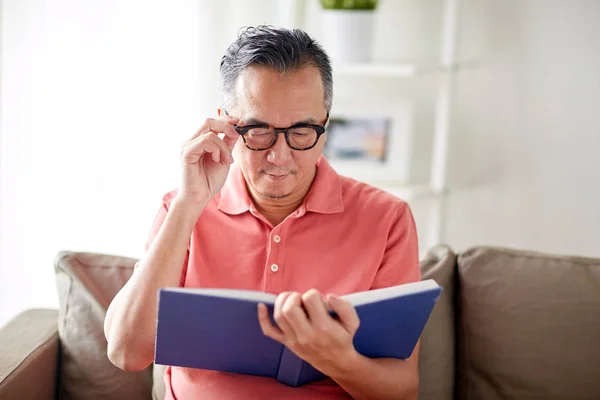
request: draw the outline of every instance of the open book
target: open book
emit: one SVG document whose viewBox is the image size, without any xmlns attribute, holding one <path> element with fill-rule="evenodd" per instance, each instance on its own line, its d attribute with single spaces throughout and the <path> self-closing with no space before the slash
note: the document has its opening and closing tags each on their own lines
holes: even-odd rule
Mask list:
<svg viewBox="0 0 600 400">
<path fill-rule="evenodd" d="M 280 343 L 263 335 L 258 319 L 257 303 L 267 304 L 272 319 L 276 295 L 262 292 L 227 289 L 168 288 L 160 289 L 155 354 L 155 363 L 176 366 L 205 369 L 270 377 L 290 386 L 298 386 L 326 378 L 323 374 L 301 359 Z M 353 303 L 360 319 L 360 325 L 354 339 L 354 345 L 359 353 L 372 358 L 390 357 L 405 359 L 411 355 L 433 308 L 442 290 L 434 280 L 426 280 L 413 283 L 341 296 Z"/>
</svg>

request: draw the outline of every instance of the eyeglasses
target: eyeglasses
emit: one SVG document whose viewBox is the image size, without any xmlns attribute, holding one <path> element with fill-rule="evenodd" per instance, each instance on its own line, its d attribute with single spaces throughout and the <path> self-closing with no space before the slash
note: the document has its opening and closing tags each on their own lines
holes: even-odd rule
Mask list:
<svg viewBox="0 0 600 400">
<path fill-rule="evenodd" d="M 285 139 L 289 147 L 295 150 L 303 151 L 311 149 L 317 144 L 320 137 L 325 131 L 325 126 L 329 118 L 329 113 L 322 125 L 304 124 L 297 124 L 287 128 L 276 128 L 266 124 L 258 124 L 242 126 L 234 125 L 235 130 L 242 136 L 245 145 L 249 150 L 260 151 L 268 149 L 276 143 L 278 134 L 282 131 L 285 135 Z M 230 114 L 225 111 L 226 116 Z"/>
</svg>

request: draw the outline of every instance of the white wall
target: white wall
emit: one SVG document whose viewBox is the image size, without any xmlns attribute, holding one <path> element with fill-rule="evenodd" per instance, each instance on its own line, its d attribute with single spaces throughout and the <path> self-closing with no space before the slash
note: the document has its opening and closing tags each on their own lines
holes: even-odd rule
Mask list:
<svg viewBox="0 0 600 400">
<path fill-rule="evenodd" d="M 225 2 L 186 0 L 174 2 L 67 0 L 6 0 L 2 3 L 1 194 L 0 325 L 26 307 L 56 307 L 52 259 L 59 249 L 83 250 L 139 256 L 162 193 L 177 184 L 179 144 L 217 107 L 215 71 L 224 45 L 233 38 L 237 25 L 272 22 L 275 14 L 281 10 L 262 0 L 253 12 L 242 12 L 235 0 Z M 460 41 L 462 58 L 478 58 L 478 67 L 459 73 L 450 167 L 451 194 L 448 205 L 447 241 L 458 250 L 478 243 L 600 256 L 600 167 L 597 157 L 600 141 L 597 117 L 600 101 L 600 56 L 596 40 L 600 35 L 600 2 L 593 0 L 463 0 Z M 440 0 L 383 0 L 375 54 L 379 59 L 396 60 L 410 56 L 435 57 L 438 50 Z M 429 135 L 424 133 L 415 140 L 416 177 L 427 177 Z M 423 230 L 426 218 L 423 205 L 414 203 L 419 229 Z"/>
<path fill-rule="evenodd" d="M 509 246 L 559 253 L 600 256 L 600 125 L 597 120 L 600 107 L 600 48 L 597 41 L 600 36 L 600 2 L 593 0 L 513 0 L 501 1 L 465 1 L 482 5 L 487 49 L 482 69 L 462 72 L 458 80 L 457 105 L 450 169 L 452 183 L 459 187 L 471 186 L 451 194 L 448 207 L 448 242 L 458 250 L 477 244 Z"/>
<path fill-rule="evenodd" d="M 216 27 L 206 15 L 211 11 L 194 0 L 172 2 L 69 0 L 3 1 L 2 48 L 3 73 L 2 78 L 2 248 L 0 268 L 0 324 L 26 307 L 57 307 L 52 257 L 60 250 L 67 249 L 139 256 L 163 194 L 177 185 L 179 147 L 185 138 L 191 136 L 208 113 L 216 111 L 213 82 L 216 70 L 201 61 L 203 56 L 214 61 L 211 37 Z"/>
<path fill-rule="evenodd" d="M 240 25 L 272 23 L 282 10 L 271 0 L 255 1 L 252 8 L 243 0 L 180 0 L 174 1 L 120 0 L 4 0 L 2 4 L 1 142 L 0 265 L 0 325 L 22 310 L 31 307 L 56 307 L 58 303 L 54 282 L 53 259 L 59 250 L 90 251 L 141 257 L 147 235 L 163 194 L 178 185 L 179 147 L 184 140 L 193 134 L 205 118 L 215 116 L 218 105 L 217 76 L 219 61 L 225 47 L 235 36 Z"/>
<path fill-rule="evenodd" d="M 600 48 L 597 43 L 600 33 L 600 2 L 595 0 L 460 0 L 458 52 L 461 69 L 457 76 L 449 164 L 450 194 L 446 203 L 445 241 L 457 250 L 480 244 L 507 246 L 559 253 L 600 256 L 600 162 L 597 155 L 600 144 L 600 127 L 597 116 L 600 106 Z M 379 61 L 410 60 L 432 60 L 439 56 L 443 0 L 382 0 L 378 9 L 374 58 Z M 432 82 L 425 77 L 412 82 L 372 81 L 385 97 L 379 97 L 382 104 L 404 96 L 415 99 L 417 124 L 412 149 L 411 179 L 418 183 L 429 178 L 431 135 L 433 129 Z M 432 201 L 421 200 L 412 202 L 421 236 L 421 247 L 428 248 L 427 233 Z M 310 1 L 314 17 L 309 28 L 319 36 L 319 22 L 315 17 L 316 1 Z M 361 82 L 351 82 L 355 89 Z M 372 92 L 367 99 L 376 99 Z"/>
</svg>

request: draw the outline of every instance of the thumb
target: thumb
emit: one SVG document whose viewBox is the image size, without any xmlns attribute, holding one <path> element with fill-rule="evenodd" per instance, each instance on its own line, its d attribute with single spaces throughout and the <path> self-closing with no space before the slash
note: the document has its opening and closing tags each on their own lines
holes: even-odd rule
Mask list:
<svg viewBox="0 0 600 400">
<path fill-rule="evenodd" d="M 239 139 L 239 137 L 235 138 L 230 137 L 225 135 L 223 138 L 223 140 L 228 147 L 230 151 L 233 151 L 233 149 L 235 146 L 235 145 Z"/>
<path fill-rule="evenodd" d="M 226 115 L 221 118 L 224 122 L 226 122 L 232 124 L 238 123 L 240 119 L 236 117 L 230 115 Z"/>
<path fill-rule="evenodd" d="M 228 115 L 224 117 L 223 116 L 222 120 L 227 123 L 231 125 L 234 129 L 228 130 L 228 133 L 225 133 L 223 139 L 231 151 L 238 140 L 239 140 L 240 136 L 234 126 L 239 122 L 239 118 Z"/>
<path fill-rule="evenodd" d="M 354 334 L 360 325 L 360 321 L 357 313 L 354 307 L 350 302 L 337 296 L 333 294 L 328 294 L 326 300 L 328 307 L 338 315 L 340 322 L 348 333 Z"/>
</svg>

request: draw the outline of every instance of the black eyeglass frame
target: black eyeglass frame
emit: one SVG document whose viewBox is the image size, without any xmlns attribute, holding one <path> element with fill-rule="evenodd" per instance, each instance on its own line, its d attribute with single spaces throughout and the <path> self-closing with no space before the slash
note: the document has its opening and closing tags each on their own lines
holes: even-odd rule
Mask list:
<svg viewBox="0 0 600 400">
<path fill-rule="evenodd" d="M 306 124 L 296 124 L 290 127 L 284 128 L 277 128 L 267 124 L 257 124 L 241 126 L 234 125 L 234 128 L 242 138 L 246 147 L 251 150 L 256 151 L 260 151 L 267 150 L 275 145 L 279 133 L 283 131 L 287 145 L 292 149 L 299 151 L 304 151 L 309 150 L 316 146 L 322 134 L 326 131 L 325 127 L 329 119 L 329 113 L 327 113 L 327 117 L 322 125 Z M 299 128 L 309 128 L 314 129 L 317 134 L 315 141 L 311 146 L 303 148 L 297 148 L 291 145 L 289 137 L 290 131 Z M 272 137 L 272 141 L 267 147 L 261 148 L 254 148 L 249 146 L 246 140 L 246 135 L 249 130 L 255 128 L 267 128 L 273 133 Z M 226 115 L 229 115 L 227 111 L 224 111 Z"/>
</svg>

